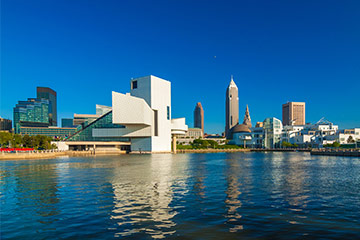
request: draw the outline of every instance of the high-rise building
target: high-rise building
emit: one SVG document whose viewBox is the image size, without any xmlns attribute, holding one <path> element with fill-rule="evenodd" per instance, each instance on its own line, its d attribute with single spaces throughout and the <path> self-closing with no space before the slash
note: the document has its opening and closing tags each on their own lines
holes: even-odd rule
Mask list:
<svg viewBox="0 0 360 240">
<path fill-rule="evenodd" d="M 232 138 L 231 129 L 233 127 L 237 124 L 239 123 L 239 106 L 238 89 L 234 81 L 233 82 L 233 78 L 231 75 L 231 80 L 229 85 L 226 91 L 226 118 L 225 135 L 228 139 Z"/>
<path fill-rule="evenodd" d="M 48 109 L 49 122 L 51 126 L 57 126 L 57 93 L 53 90 L 51 88 L 45 87 L 37 87 L 37 98 L 47 99 L 49 102 L 49 111 Z"/>
<path fill-rule="evenodd" d="M 0 117 L 0 131 L 11 131 L 12 129 L 12 121 L 8 119 L 5 119 Z"/>
<path fill-rule="evenodd" d="M 28 98 L 28 101 L 19 101 L 14 108 L 14 115 L 13 119 L 15 131 L 15 133 L 20 133 L 20 126 L 37 127 L 45 127 L 49 126 L 49 116 L 48 112 L 49 106 L 49 101 L 46 99 Z"/>
<path fill-rule="evenodd" d="M 204 133 L 204 111 L 202 106 L 200 102 L 198 102 L 195 108 L 194 113 L 194 128 L 198 128 L 202 130 L 202 133 Z"/>
<path fill-rule="evenodd" d="M 292 125 L 305 125 L 305 102 L 289 102 L 287 103 L 282 105 L 282 122 L 283 126 Z"/>
</svg>

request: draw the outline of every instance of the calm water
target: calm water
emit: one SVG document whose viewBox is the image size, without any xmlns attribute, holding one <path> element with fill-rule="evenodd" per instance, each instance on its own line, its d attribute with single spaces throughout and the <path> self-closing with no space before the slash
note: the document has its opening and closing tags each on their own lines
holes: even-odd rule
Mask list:
<svg viewBox="0 0 360 240">
<path fill-rule="evenodd" d="M 111 239 L 115 238 L 130 239 L 229 239 L 266 238 L 271 239 L 360 238 L 360 158 L 351 158 L 311 156 L 307 153 L 218 153 L 214 154 L 188 154 L 130 155 L 106 157 L 63 158 L 44 160 L 0 161 L 1 221 L 1 239 Z"/>
</svg>

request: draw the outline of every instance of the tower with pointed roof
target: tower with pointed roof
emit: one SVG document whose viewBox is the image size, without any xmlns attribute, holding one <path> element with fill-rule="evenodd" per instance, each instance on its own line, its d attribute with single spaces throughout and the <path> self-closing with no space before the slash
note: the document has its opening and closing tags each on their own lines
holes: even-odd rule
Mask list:
<svg viewBox="0 0 360 240">
<path fill-rule="evenodd" d="M 243 124 L 247 125 L 250 129 L 252 127 L 251 120 L 249 112 L 248 104 L 246 107 L 245 117 L 244 115 L 244 117 Z"/>
<path fill-rule="evenodd" d="M 239 123 L 239 106 L 238 89 L 233 79 L 233 76 L 231 76 L 231 80 L 229 85 L 226 91 L 226 116 L 225 131 L 225 135 L 227 139 L 231 139 L 232 138 L 231 129 L 233 127 L 237 124 Z"/>
</svg>

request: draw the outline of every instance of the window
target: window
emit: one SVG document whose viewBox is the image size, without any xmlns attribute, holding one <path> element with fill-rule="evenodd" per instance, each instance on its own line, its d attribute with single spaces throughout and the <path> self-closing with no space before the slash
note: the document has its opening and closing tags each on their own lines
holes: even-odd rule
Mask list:
<svg viewBox="0 0 360 240">
<path fill-rule="evenodd" d="M 137 81 L 132 81 L 132 89 L 136 89 L 137 87 Z"/>
<path fill-rule="evenodd" d="M 170 120 L 170 108 L 171 107 L 167 106 L 167 120 Z"/>
<path fill-rule="evenodd" d="M 158 136 L 158 111 L 156 110 L 154 110 L 154 136 Z"/>
</svg>

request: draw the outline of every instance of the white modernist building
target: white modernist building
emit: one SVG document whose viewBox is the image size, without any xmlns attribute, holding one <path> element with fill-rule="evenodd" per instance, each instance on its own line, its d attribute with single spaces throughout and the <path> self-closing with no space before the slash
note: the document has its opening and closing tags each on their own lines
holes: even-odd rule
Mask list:
<svg viewBox="0 0 360 240">
<path fill-rule="evenodd" d="M 151 75 L 144 77 L 138 78 L 131 80 L 131 88 L 130 93 L 122 94 L 123 93 L 112 92 L 112 120 L 113 124 L 118 124 L 126 127 L 125 128 L 107 129 L 98 129 L 93 133 L 98 137 L 106 137 L 110 136 L 119 137 L 127 137 L 131 140 L 131 152 L 171 152 L 171 146 L 172 136 L 181 135 L 185 134 L 188 128 L 185 122 L 185 118 L 171 119 L 171 82 Z"/>
</svg>

